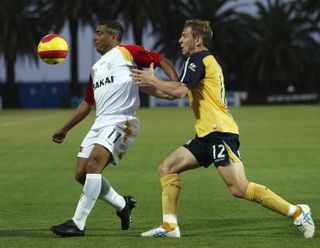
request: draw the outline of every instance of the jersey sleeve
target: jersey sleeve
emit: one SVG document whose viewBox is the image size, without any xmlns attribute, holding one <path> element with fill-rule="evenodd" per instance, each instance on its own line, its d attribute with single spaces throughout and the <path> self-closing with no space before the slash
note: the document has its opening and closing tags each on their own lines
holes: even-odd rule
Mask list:
<svg viewBox="0 0 320 248">
<path fill-rule="evenodd" d="M 184 83 L 190 89 L 192 88 L 205 77 L 205 66 L 202 59 L 204 57 L 195 56 L 191 55 L 191 57 L 187 60 L 185 64 L 184 69 L 180 77 L 180 82 Z"/>
<path fill-rule="evenodd" d="M 154 63 L 155 66 L 159 66 L 160 62 L 163 58 L 163 56 L 158 53 L 148 50 L 140 46 L 136 45 L 121 45 L 121 46 L 126 48 L 131 54 L 136 64 L 140 67 L 149 67 L 151 63 Z"/>
<path fill-rule="evenodd" d="M 86 92 L 84 96 L 84 102 L 85 100 L 88 104 L 92 105 L 95 105 L 94 94 L 93 95 L 92 78 L 90 74 L 90 76 L 87 84 L 86 91 Z"/>
</svg>

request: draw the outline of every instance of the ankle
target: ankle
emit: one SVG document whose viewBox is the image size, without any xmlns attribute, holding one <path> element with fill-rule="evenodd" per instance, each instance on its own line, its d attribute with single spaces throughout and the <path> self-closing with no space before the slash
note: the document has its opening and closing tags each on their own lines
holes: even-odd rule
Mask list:
<svg viewBox="0 0 320 248">
<path fill-rule="evenodd" d="M 163 222 L 162 225 L 163 228 L 167 231 L 173 231 L 177 226 L 177 224 L 167 222 Z"/>
<path fill-rule="evenodd" d="M 292 216 L 292 220 L 294 220 L 300 215 L 302 211 L 300 207 L 298 206 L 295 211 L 293 215 Z"/>
</svg>

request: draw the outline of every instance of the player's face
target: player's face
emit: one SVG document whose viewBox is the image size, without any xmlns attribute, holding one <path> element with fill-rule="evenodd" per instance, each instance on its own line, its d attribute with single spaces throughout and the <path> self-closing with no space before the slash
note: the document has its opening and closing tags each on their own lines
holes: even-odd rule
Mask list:
<svg viewBox="0 0 320 248">
<path fill-rule="evenodd" d="M 182 52 L 183 55 L 189 57 L 195 50 L 195 40 L 192 34 L 192 28 L 190 27 L 185 27 L 183 31 L 179 40 L 179 42 Z"/>
<path fill-rule="evenodd" d="M 93 42 L 96 48 L 97 52 L 101 54 L 102 55 L 104 54 L 112 48 L 114 47 L 112 36 L 109 33 L 106 26 L 104 25 L 100 25 L 98 26 L 97 27 L 93 38 Z"/>
</svg>

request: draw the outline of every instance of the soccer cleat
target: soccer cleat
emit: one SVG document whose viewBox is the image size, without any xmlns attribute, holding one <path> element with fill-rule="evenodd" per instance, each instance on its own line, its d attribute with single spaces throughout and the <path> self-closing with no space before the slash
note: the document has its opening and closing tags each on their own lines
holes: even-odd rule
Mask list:
<svg viewBox="0 0 320 248">
<path fill-rule="evenodd" d="M 301 214 L 294 220 L 294 224 L 298 229 L 300 231 L 303 233 L 305 238 L 311 238 L 314 236 L 315 230 L 315 226 L 311 216 L 311 210 L 309 206 L 307 205 L 296 205 L 301 208 Z"/>
<path fill-rule="evenodd" d="M 160 226 L 145 232 L 141 233 L 141 236 L 144 237 L 167 237 L 176 238 L 180 238 L 180 230 L 178 226 L 176 226 L 173 230 L 169 231 L 165 229 L 161 224 Z"/>
<path fill-rule="evenodd" d="M 83 236 L 85 235 L 85 231 L 84 230 L 80 230 L 76 225 L 73 220 L 69 220 L 64 223 L 57 225 L 51 227 L 50 229 L 54 234 L 59 235 L 63 237 Z"/>
<path fill-rule="evenodd" d="M 120 211 L 116 211 L 117 215 L 121 220 L 121 229 L 124 230 L 128 230 L 131 222 L 132 222 L 131 212 L 133 208 L 134 208 L 136 204 L 136 200 L 131 196 L 123 196 L 126 202 L 126 204 L 124 208 Z"/>
</svg>

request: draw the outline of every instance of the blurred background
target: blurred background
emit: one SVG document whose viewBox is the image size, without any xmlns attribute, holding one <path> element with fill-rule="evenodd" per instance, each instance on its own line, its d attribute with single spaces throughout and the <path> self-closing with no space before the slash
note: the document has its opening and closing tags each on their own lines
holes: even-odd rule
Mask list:
<svg viewBox="0 0 320 248">
<path fill-rule="evenodd" d="M 127 29 L 123 43 L 134 43 L 163 54 L 174 62 L 176 69 L 180 73 L 183 60 L 178 42 L 185 20 L 192 18 L 208 19 L 211 23 L 214 34 L 210 49 L 220 64 L 224 72 L 226 87 L 229 92 L 228 99 L 229 103 L 236 106 L 252 104 L 280 104 L 319 103 L 320 83 L 320 0 L 262 0 L 258 1 L 236 0 L 101 0 L 0 0 L 0 108 L 64 108 L 75 107 L 81 101 L 91 66 L 99 57 L 92 45 L 92 36 L 99 19 L 118 19 Z M 41 38 L 50 33 L 58 33 L 67 40 L 69 47 L 69 54 L 67 59 L 59 65 L 46 65 L 39 59 L 37 52 L 37 45 Z M 142 106 L 184 106 L 188 103 L 184 100 L 172 102 L 158 100 L 141 94 Z"/>
</svg>

